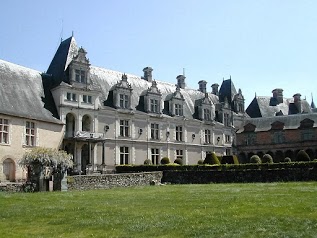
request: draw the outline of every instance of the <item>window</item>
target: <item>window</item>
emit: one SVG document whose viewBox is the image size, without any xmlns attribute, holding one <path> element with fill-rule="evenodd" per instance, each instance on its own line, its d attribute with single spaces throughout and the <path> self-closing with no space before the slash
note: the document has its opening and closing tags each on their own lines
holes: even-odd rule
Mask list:
<svg viewBox="0 0 317 238">
<path fill-rule="evenodd" d="M 159 124 L 155 123 L 151 123 L 151 139 L 154 139 L 158 140 L 159 138 Z"/>
<path fill-rule="evenodd" d="M 206 144 L 210 144 L 211 142 L 211 130 L 207 129 L 205 131 L 205 142 Z"/>
<path fill-rule="evenodd" d="M 230 126 L 230 121 L 229 114 L 228 113 L 224 113 L 224 125 L 226 126 Z"/>
<path fill-rule="evenodd" d="M 32 122 L 27 121 L 26 123 L 25 140 L 25 144 L 28 146 L 35 146 L 35 124 L 36 123 Z"/>
<path fill-rule="evenodd" d="M 77 99 L 77 97 L 75 93 L 73 93 L 67 92 L 66 97 L 67 100 L 72 101 L 77 101 L 76 97 Z"/>
<path fill-rule="evenodd" d="M 9 142 L 9 126 L 8 121 L 9 120 L 5 119 L 0 118 L 0 143 L 4 144 L 8 144 Z"/>
<path fill-rule="evenodd" d="M 86 83 L 86 74 L 84 70 L 75 70 L 75 80 L 80 83 Z"/>
<path fill-rule="evenodd" d="M 120 147 L 120 164 L 128 164 L 129 162 L 129 147 Z"/>
<path fill-rule="evenodd" d="M 150 99 L 150 112 L 157 113 L 159 113 L 159 103 L 157 99 Z"/>
<path fill-rule="evenodd" d="M 285 141 L 285 137 L 283 132 L 279 131 L 280 132 L 275 132 L 273 135 L 273 142 L 276 143 L 284 143 Z"/>
<path fill-rule="evenodd" d="M 120 136 L 125 137 L 129 137 L 129 121 L 127 120 L 120 120 Z"/>
<path fill-rule="evenodd" d="M 230 135 L 225 135 L 225 141 L 226 143 L 230 143 L 231 142 L 230 137 Z"/>
<path fill-rule="evenodd" d="M 181 104 L 175 104 L 175 115 L 178 116 L 183 116 L 183 108 Z"/>
<path fill-rule="evenodd" d="M 304 132 L 303 130 L 301 134 L 302 140 L 312 140 L 314 138 L 313 131 L 309 130 L 304 130 Z"/>
<path fill-rule="evenodd" d="M 85 103 L 92 104 L 92 96 L 88 95 L 83 95 L 83 102 Z"/>
<path fill-rule="evenodd" d="M 183 141 L 183 130 L 182 126 L 176 126 L 176 141 Z"/>
<path fill-rule="evenodd" d="M 247 134 L 246 137 L 246 145 L 252 145 L 256 144 L 256 135 L 254 134 Z"/>
<path fill-rule="evenodd" d="M 211 113 L 210 109 L 204 109 L 204 120 L 209 121 L 211 120 Z"/>
<path fill-rule="evenodd" d="M 176 159 L 183 159 L 183 150 L 176 150 Z"/>
<path fill-rule="evenodd" d="M 155 148 L 152 148 L 151 151 L 151 156 L 152 164 L 155 165 L 159 164 L 159 160 L 160 162 L 159 157 L 160 159 L 159 149 Z"/>
<path fill-rule="evenodd" d="M 124 94 L 121 94 L 119 95 L 120 99 L 120 108 L 123 108 L 128 109 L 129 107 L 129 96 Z"/>
</svg>

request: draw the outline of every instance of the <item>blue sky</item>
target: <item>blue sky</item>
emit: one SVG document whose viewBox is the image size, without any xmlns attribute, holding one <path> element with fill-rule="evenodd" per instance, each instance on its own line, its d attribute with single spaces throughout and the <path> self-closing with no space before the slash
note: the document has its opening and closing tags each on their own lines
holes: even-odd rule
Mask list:
<svg viewBox="0 0 317 238">
<path fill-rule="evenodd" d="M 143 67 L 152 66 L 154 79 L 176 83 L 176 76 L 185 71 L 187 87 L 198 88 L 198 81 L 206 79 L 209 92 L 213 83 L 221 84 L 222 80 L 231 77 L 237 89 L 241 88 L 248 105 L 254 97 L 255 93 L 259 96 L 270 96 L 273 88 L 283 88 L 285 97 L 291 97 L 298 92 L 311 103 L 311 92 L 317 102 L 317 66 L 317 1 L 299 0 L 226 0 L 133 0 L 59 1 L 33 1 L 1 0 L 0 59 L 8 61 L 45 72 L 62 38 L 65 39 L 71 36 L 73 31 L 78 45 L 86 48 L 91 64 L 93 65 L 141 76 Z"/>
</svg>

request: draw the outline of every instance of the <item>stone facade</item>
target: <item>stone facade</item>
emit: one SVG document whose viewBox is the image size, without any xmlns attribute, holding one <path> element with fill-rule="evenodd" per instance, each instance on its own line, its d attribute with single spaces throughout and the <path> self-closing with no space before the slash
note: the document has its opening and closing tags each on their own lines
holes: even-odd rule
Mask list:
<svg viewBox="0 0 317 238">
<path fill-rule="evenodd" d="M 150 185 L 152 181 L 156 181 L 161 182 L 162 177 L 164 172 L 146 172 L 144 173 L 139 173 L 117 174 L 93 175 L 69 176 L 67 177 L 68 183 L 68 190 L 81 190 L 102 189 L 108 189 L 118 187 L 144 186 Z"/>
</svg>

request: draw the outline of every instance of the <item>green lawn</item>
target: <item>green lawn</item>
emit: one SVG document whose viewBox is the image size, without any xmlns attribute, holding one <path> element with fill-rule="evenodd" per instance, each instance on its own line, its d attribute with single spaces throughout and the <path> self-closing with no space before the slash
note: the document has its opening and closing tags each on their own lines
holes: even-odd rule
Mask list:
<svg viewBox="0 0 317 238">
<path fill-rule="evenodd" d="M 299 183 L 275 183 L 184 185 L 153 186 L 129 188 L 119 188 L 107 190 L 45 193 L 0 193 L 0 237 L 159 237 L 283 237 L 317 237 L 317 182 L 303 182 Z"/>
</svg>

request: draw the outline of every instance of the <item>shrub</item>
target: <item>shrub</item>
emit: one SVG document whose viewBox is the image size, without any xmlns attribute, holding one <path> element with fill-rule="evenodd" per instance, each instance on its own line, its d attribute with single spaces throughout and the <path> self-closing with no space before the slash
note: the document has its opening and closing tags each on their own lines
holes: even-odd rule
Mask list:
<svg viewBox="0 0 317 238">
<path fill-rule="evenodd" d="M 204 160 L 200 159 L 201 160 L 198 160 L 197 164 L 200 165 L 204 164 Z"/>
<path fill-rule="evenodd" d="M 262 158 L 262 163 L 273 163 L 273 159 L 271 155 L 269 154 L 264 154 Z"/>
<path fill-rule="evenodd" d="M 217 156 L 213 151 L 212 153 L 210 153 L 206 154 L 206 157 L 204 161 L 204 164 L 208 164 L 212 165 L 216 164 L 218 165 L 220 164 L 219 160 Z"/>
<path fill-rule="evenodd" d="M 300 150 L 297 154 L 296 159 L 296 161 L 310 161 L 310 157 L 309 156 L 304 150 Z"/>
<path fill-rule="evenodd" d="M 259 164 L 261 163 L 261 160 L 259 156 L 257 155 L 253 155 L 252 157 L 251 155 L 250 162 L 250 163 Z"/>
<path fill-rule="evenodd" d="M 183 165 L 183 160 L 181 158 L 177 158 L 174 162 L 176 164 Z"/>
<path fill-rule="evenodd" d="M 144 162 L 144 165 L 152 165 L 152 161 L 150 159 L 146 159 Z"/>
<path fill-rule="evenodd" d="M 285 163 L 288 163 L 292 162 L 290 158 L 288 157 L 287 156 L 284 160 Z"/>
<path fill-rule="evenodd" d="M 167 157 L 163 157 L 161 160 L 161 164 L 166 165 L 164 164 L 169 164 L 170 163 L 170 159 Z"/>
</svg>

